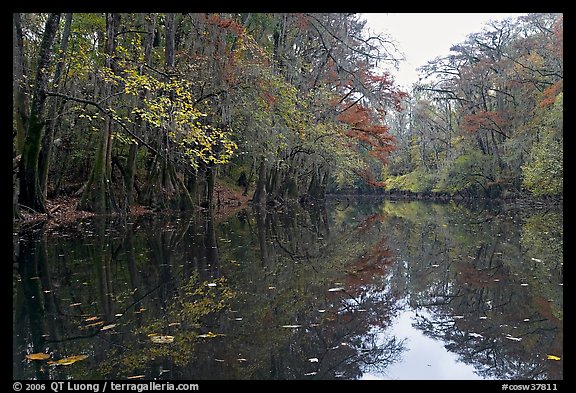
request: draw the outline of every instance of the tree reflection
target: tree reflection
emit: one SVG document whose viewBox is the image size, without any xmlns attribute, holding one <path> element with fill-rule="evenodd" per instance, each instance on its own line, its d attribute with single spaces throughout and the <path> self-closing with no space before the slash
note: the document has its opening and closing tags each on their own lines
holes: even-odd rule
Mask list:
<svg viewBox="0 0 576 393">
<path fill-rule="evenodd" d="M 420 238 L 415 247 L 409 247 L 403 258 L 410 260 L 406 275 L 397 275 L 397 280 L 407 280 L 412 305 L 421 311 L 414 325 L 429 336 L 443 341 L 447 349 L 458 354 L 461 360 L 474 366 L 478 374 L 486 378 L 535 380 L 542 379 L 562 379 L 561 365 L 548 360 L 547 355 L 552 354 L 561 357 L 563 331 L 561 315 L 562 287 L 558 261 L 559 255 L 551 256 L 543 252 L 537 252 L 533 245 L 526 247 L 523 241 L 528 236 L 525 231 L 521 240 L 518 225 L 526 231 L 530 221 L 505 217 L 491 216 L 489 220 L 477 220 L 483 213 L 463 211 L 460 215 L 450 214 L 450 225 L 442 226 L 449 218 L 435 217 L 434 221 L 417 219 L 405 209 L 403 219 L 389 227 L 398 228 L 409 238 L 428 232 L 427 240 Z M 552 235 L 559 227 L 555 220 L 544 232 Z M 414 210 L 424 206 L 412 206 Z M 543 256 L 536 259 L 530 255 Z M 558 237 L 550 236 L 557 242 Z"/>
<path fill-rule="evenodd" d="M 151 216 L 117 227 L 109 220 L 79 223 L 79 231 L 48 236 L 42 231 L 15 239 L 13 364 L 15 378 L 99 379 L 135 377 L 165 379 L 360 379 L 365 373 L 380 374 L 403 356 L 407 343 L 388 333 L 393 320 L 406 305 L 418 311 L 414 326 L 428 336 L 442 341 L 445 347 L 487 379 L 563 379 L 562 361 L 548 360 L 548 355 L 563 356 L 562 293 L 562 215 L 551 211 L 540 215 L 469 209 L 462 206 L 416 202 L 368 202 L 271 210 L 247 210 L 217 223 L 209 213 L 175 217 Z M 71 367 L 53 367 L 46 361 L 24 361 L 26 353 L 51 353 L 51 361 L 83 353 L 89 357 Z M 157 336 L 167 337 L 165 343 L 154 343 Z"/>
</svg>

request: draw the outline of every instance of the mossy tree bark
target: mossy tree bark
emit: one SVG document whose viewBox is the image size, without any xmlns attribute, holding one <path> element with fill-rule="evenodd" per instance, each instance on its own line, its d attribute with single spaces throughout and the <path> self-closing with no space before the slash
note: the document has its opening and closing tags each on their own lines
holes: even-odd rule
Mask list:
<svg viewBox="0 0 576 393">
<path fill-rule="evenodd" d="M 24 205 L 40 213 L 47 213 L 46 202 L 41 189 L 38 163 L 42 137 L 45 125 L 45 110 L 46 92 L 50 76 L 49 72 L 52 56 L 54 39 L 57 31 L 60 19 L 60 13 L 52 13 L 48 15 L 39 54 L 37 73 L 29 121 L 28 130 L 24 144 L 19 168 L 20 184 L 19 202 Z"/>
</svg>

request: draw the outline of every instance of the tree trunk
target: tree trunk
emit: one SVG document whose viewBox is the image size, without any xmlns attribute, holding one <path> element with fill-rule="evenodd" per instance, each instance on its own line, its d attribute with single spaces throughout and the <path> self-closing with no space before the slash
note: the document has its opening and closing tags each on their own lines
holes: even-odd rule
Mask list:
<svg viewBox="0 0 576 393">
<path fill-rule="evenodd" d="M 15 110 L 14 117 L 16 128 L 16 155 L 21 154 L 23 149 L 26 134 L 29 124 L 29 102 L 25 87 L 27 78 L 23 44 L 23 34 L 21 24 L 21 18 L 19 13 L 13 13 L 13 20 L 13 97 Z"/>
<path fill-rule="evenodd" d="M 52 148 L 55 132 L 59 128 L 61 121 L 60 115 L 64 106 L 63 100 L 56 96 L 51 116 L 51 120 L 47 123 L 46 130 L 42 143 L 42 147 L 39 158 L 40 186 L 43 193 L 43 198 L 47 200 L 48 177 Z M 72 13 L 67 13 L 61 43 L 61 51 L 59 55 L 54 76 L 54 83 L 56 92 L 61 92 L 63 83 L 61 80 L 62 71 L 68 45 L 72 20 Z"/>
<path fill-rule="evenodd" d="M 53 42 L 57 31 L 60 18 L 60 13 L 50 13 L 46 22 L 42 43 L 40 48 L 35 88 L 33 97 L 28 130 L 24 144 L 20 166 L 20 192 L 19 199 L 20 203 L 42 213 L 46 213 L 45 199 L 41 190 L 38 166 L 39 155 L 43 131 L 45 124 L 45 110 L 46 92 L 49 78 L 48 71 L 50 68 Z"/>
<path fill-rule="evenodd" d="M 266 171 L 265 158 L 261 157 L 258 170 L 258 177 L 254 194 L 252 199 L 252 203 L 258 205 L 265 205 L 266 201 Z"/>
<path fill-rule="evenodd" d="M 87 184 L 77 208 L 80 210 L 91 211 L 100 214 L 106 214 L 112 212 L 116 207 L 111 189 L 111 177 L 110 179 L 111 167 L 111 119 L 107 118 L 104 122 L 92 170 Z M 106 15 L 106 26 L 107 31 L 105 47 L 106 59 L 106 67 L 112 69 L 112 63 L 111 59 L 115 50 L 115 33 L 120 23 L 120 14 L 110 13 Z M 111 94 L 112 88 L 109 82 L 104 81 L 104 86 L 102 90 L 102 95 L 106 100 Z"/>
<path fill-rule="evenodd" d="M 134 202 L 134 186 L 136 170 L 136 161 L 138 149 L 138 144 L 132 142 L 130 145 L 126 168 L 125 179 L 126 197 L 128 206 L 131 206 Z M 153 13 L 149 21 L 145 14 L 141 14 L 141 21 L 147 34 L 144 39 L 144 64 L 151 65 L 151 57 L 154 38 L 157 15 Z M 146 132 L 147 127 L 146 123 L 140 119 L 138 119 L 139 124 L 140 136 L 143 136 Z"/>
</svg>

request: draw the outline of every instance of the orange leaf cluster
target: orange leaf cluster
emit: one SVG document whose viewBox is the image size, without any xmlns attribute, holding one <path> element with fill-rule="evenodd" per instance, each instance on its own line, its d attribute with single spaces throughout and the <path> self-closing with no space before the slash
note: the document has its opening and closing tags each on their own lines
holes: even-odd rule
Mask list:
<svg viewBox="0 0 576 393">
<path fill-rule="evenodd" d="M 462 125 L 464 130 L 471 133 L 476 132 L 482 129 L 492 129 L 500 128 L 504 124 L 504 120 L 501 115 L 497 112 L 483 111 L 478 113 L 466 115 L 464 116 Z"/>
<path fill-rule="evenodd" d="M 239 36 L 243 36 L 244 30 L 242 26 L 237 22 L 232 19 L 226 19 L 217 14 L 211 14 L 205 16 L 207 22 L 215 25 L 223 29 L 229 30 Z"/>
<path fill-rule="evenodd" d="M 375 157 L 382 162 L 386 162 L 389 154 L 394 148 L 394 137 L 388 134 L 389 127 L 385 125 L 381 124 L 374 120 L 377 117 L 373 111 L 361 105 L 354 105 L 346 110 L 337 117 L 338 120 L 350 126 L 350 128 L 344 133 L 349 137 L 355 140 L 366 144 L 371 147 L 369 154 Z"/>
<path fill-rule="evenodd" d="M 563 90 L 563 78 L 555 83 L 544 90 L 542 98 L 538 105 L 541 108 L 546 108 L 550 106 L 555 102 L 556 98 Z"/>
</svg>

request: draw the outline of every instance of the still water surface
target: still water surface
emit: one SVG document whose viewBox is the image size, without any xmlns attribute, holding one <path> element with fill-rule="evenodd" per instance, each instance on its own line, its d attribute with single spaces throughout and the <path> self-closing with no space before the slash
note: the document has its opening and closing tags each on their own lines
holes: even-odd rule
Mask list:
<svg viewBox="0 0 576 393">
<path fill-rule="evenodd" d="M 325 207 L 258 212 L 250 209 L 216 222 L 203 215 L 144 217 L 122 224 L 109 219 L 83 222 L 68 230 L 14 234 L 13 311 L 13 379 L 153 379 L 165 380 L 248 379 L 374 379 L 397 380 L 426 379 L 488 379 L 563 380 L 563 210 L 534 209 L 524 210 L 506 206 L 471 208 L 459 204 L 346 198 L 329 200 Z"/>
</svg>

